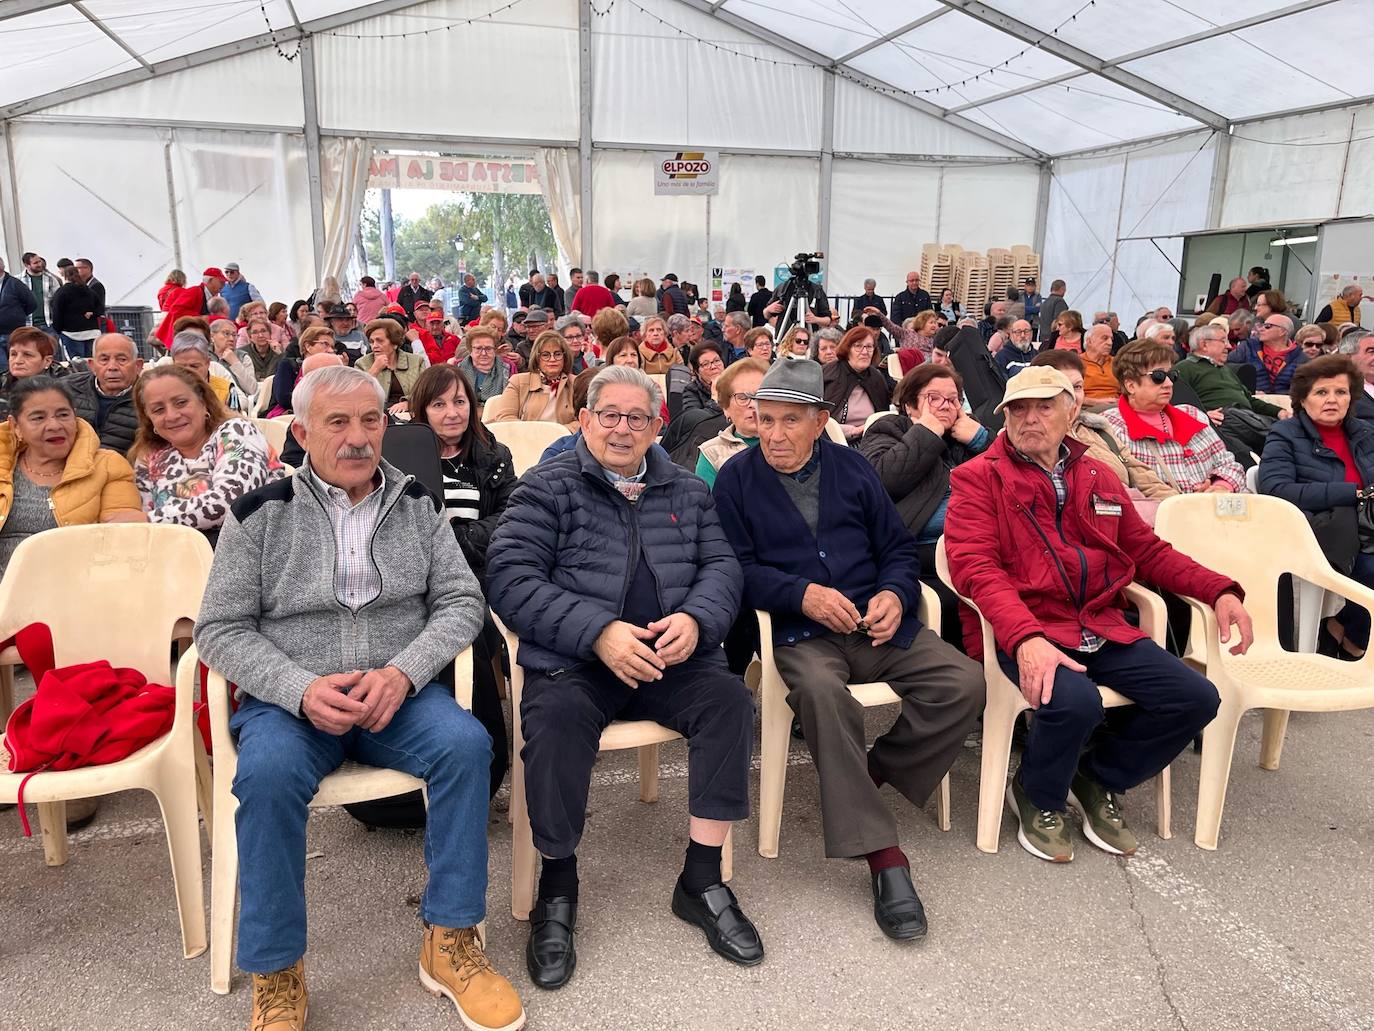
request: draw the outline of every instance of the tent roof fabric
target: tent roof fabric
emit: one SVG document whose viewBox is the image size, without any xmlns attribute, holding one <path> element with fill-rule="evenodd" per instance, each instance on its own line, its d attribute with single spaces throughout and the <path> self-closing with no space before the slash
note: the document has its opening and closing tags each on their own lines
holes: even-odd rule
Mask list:
<svg viewBox="0 0 1374 1031">
<path fill-rule="evenodd" d="M 1374 0 L 1252 0 L 1241 10 L 1224 0 L 1104 0 L 676 0 L 673 5 L 637 0 L 566 0 L 570 8 L 590 2 L 592 15 L 604 16 L 618 3 L 666 26 L 665 10 L 690 9 L 870 89 L 990 138 L 1016 142 L 1040 155 L 1058 155 L 1206 128 L 1226 131 L 1233 123 L 1373 100 L 1360 61 L 1315 62 L 1302 58 L 1293 41 L 1339 41 L 1343 53 L 1363 53 L 1374 41 Z M 11 59 L 0 68 L 0 117 L 13 117 L 234 54 L 275 47 L 288 60 L 306 34 L 346 31 L 348 25 L 384 14 L 401 14 L 417 33 L 466 19 L 519 23 L 521 0 L 469 0 L 446 17 L 415 11 L 417 0 L 50 0 L 8 0 L 0 6 L 0 40 Z M 710 42 L 728 45 L 734 34 Z"/>
</svg>

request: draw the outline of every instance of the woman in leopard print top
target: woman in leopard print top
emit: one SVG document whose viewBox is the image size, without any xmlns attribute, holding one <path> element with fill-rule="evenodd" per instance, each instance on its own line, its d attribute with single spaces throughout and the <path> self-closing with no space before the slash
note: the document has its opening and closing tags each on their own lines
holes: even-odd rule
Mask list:
<svg viewBox="0 0 1374 1031">
<path fill-rule="evenodd" d="M 233 502 L 247 492 L 286 475 L 285 468 L 258 428 L 248 419 L 232 417 L 207 382 L 178 366 L 158 366 L 144 373 L 134 386 L 134 403 L 140 424 L 129 456 L 134 465 L 136 483 L 150 522 L 186 525 L 203 531 L 213 541 Z"/>
</svg>

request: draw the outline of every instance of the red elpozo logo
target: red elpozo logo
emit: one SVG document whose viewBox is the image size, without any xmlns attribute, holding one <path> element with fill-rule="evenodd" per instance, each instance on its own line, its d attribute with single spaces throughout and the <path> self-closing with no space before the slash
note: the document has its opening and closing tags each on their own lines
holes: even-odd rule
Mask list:
<svg viewBox="0 0 1374 1031">
<path fill-rule="evenodd" d="M 703 152 L 677 152 L 674 157 L 662 161 L 662 169 L 668 180 L 695 180 L 712 172 L 712 165 Z"/>
</svg>

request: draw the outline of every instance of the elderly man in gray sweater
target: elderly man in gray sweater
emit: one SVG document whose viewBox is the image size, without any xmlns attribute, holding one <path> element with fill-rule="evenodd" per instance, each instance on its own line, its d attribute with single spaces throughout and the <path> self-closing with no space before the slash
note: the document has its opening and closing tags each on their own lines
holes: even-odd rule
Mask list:
<svg viewBox="0 0 1374 1031">
<path fill-rule="evenodd" d="M 475 929 L 486 913 L 488 786 L 491 742 L 485 730 L 434 677 L 474 640 L 483 623 L 483 597 L 448 524 L 425 488 L 380 458 L 386 397 L 376 379 L 358 370 L 340 366 L 311 373 L 294 390 L 292 432 L 309 456 L 297 475 L 241 497 L 224 524 L 194 635 L 203 660 L 237 686 L 240 705 L 230 723 L 238 745 L 236 830 L 240 860 L 239 966 L 254 975 L 253 1031 L 295 1031 L 303 1026 L 308 1005 L 302 966 L 307 937 L 304 886 L 307 808 L 322 778 L 348 760 L 407 772 L 426 781 L 429 807 L 424 850 L 430 878 L 420 907 L 425 929 L 418 974 L 425 989 L 453 1000 L 466 1028 L 516 1031 L 526 1020 L 515 989 L 488 962 Z"/>
</svg>

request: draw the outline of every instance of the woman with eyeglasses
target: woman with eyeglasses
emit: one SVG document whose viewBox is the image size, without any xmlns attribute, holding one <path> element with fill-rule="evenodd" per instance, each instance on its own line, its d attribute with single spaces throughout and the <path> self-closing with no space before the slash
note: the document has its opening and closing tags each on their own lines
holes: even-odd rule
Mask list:
<svg viewBox="0 0 1374 1031">
<path fill-rule="evenodd" d="M 744 335 L 744 344 L 745 356 L 757 359 L 771 365 L 775 352 L 774 339 L 770 328 L 765 326 L 752 328 Z"/>
<path fill-rule="evenodd" d="M 935 549 L 943 531 L 950 490 L 950 470 L 986 450 L 993 438 L 989 431 L 963 410 L 963 380 L 951 366 L 925 363 L 905 375 L 895 390 L 894 400 L 899 412 L 878 419 L 863 436 L 859 449 L 874 468 L 917 543 L 923 580 L 934 588 L 942 601 L 941 637 L 956 643 L 961 640 L 958 598 L 936 576 Z"/>
<path fill-rule="evenodd" d="M 694 376 L 682 391 L 680 415 L 697 409 L 718 413 L 722 410 L 715 400 L 714 384 L 726 370 L 723 347 L 720 342 L 704 339 L 692 346 L 689 361 Z"/>
<path fill-rule="evenodd" d="M 873 330 L 860 324 L 846 332 L 836 350 L 836 361 L 824 367 L 824 396 L 845 436 L 851 443 L 861 436 L 867 418 L 876 412 L 887 411 L 891 401 L 892 384 L 885 372 L 874 363 L 876 344 Z"/>
<path fill-rule="evenodd" d="M 485 405 L 484 421 L 488 423 L 507 421 L 545 421 L 561 423 L 571 431 L 577 428 L 572 395 L 573 377 L 570 373 L 571 355 L 567 344 L 557 332 L 546 330 L 538 335 L 531 349 L 531 370 L 511 377 L 502 395 Z"/>
<path fill-rule="evenodd" d="M 731 424 L 716 436 L 702 443 L 695 473 L 713 488 L 718 470 L 730 457 L 758 444 L 758 430 L 753 395 L 758 389 L 768 368 L 767 363 L 755 358 L 747 357 L 737 361 L 721 373 L 714 383 L 718 404 Z"/>
<path fill-rule="evenodd" d="M 1172 405 L 1173 385 L 1179 375 L 1173 370 L 1174 348 L 1152 340 L 1137 340 L 1123 349 L 1113 358 L 1113 370 L 1122 391 L 1116 407 L 1103 413 L 1112 432 L 1128 451 L 1180 493 L 1246 491 L 1245 472 L 1216 433 L 1205 414 L 1191 405 Z"/>
</svg>

